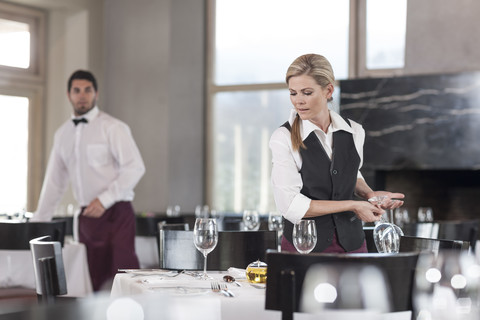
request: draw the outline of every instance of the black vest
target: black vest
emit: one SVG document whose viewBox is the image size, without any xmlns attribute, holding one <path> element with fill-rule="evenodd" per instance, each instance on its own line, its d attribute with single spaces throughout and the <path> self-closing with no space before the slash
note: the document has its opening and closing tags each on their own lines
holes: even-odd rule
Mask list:
<svg viewBox="0 0 480 320">
<path fill-rule="evenodd" d="M 311 132 L 304 142 L 306 149 L 300 148 L 299 152 L 302 159 L 302 166 L 299 172 L 303 182 L 303 186 L 300 192 L 307 197 L 313 200 L 353 200 L 360 162 L 360 158 L 355 147 L 352 134 L 341 130 L 333 133 L 333 151 L 331 161 L 315 133 Z M 331 245 L 335 228 L 337 233 L 337 240 L 341 247 L 348 252 L 360 248 L 365 238 L 361 221 L 353 212 L 341 212 L 312 218 L 315 222 L 317 230 L 317 244 L 312 252 L 321 252 Z M 285 220 L 283 235 L 293 244 L 292 236 L 293 225 L 290 221 Z M 283 126 L 291 131 L 290 123 L 286 122 Z"/>
</svg>

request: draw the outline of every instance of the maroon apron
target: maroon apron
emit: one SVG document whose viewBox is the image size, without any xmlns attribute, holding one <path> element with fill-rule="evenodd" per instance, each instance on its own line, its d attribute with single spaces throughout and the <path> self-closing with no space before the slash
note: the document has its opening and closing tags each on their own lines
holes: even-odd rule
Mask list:
<svg viewBox="0 0 480 320">
<path fill-rule="evenodd" d="M 139 268 L 139 262 L 135 252 L 135 214 L 131 202 L 117 202 L 113 206 L 106 210 L 100 218 L 96 218 L 86 217 L 82 215 L 79 216 L 79 240 L 86 245 L 89 270 L 94 291 L 98 291 L 102 289 L 102 285 L 113 279 L 119 268 Z"/>
</svg>

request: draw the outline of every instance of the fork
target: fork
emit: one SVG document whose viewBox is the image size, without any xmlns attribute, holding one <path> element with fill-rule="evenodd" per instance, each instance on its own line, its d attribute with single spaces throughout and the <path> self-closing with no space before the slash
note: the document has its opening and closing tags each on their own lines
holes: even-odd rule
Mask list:
<svg viewBox="0 0 480 320">
<path fill-rule="evenodd" d="M 219 283 L 220 289 L 221 290 L 222 290 L 228 293 L 230 297 L 234 297 L 235 295 L 229 290 L 228 289 L 227 284 L 223 283 Z"/>
<path fill-rule="evenodd" d="M 214 281 L 215 282 L 211 282 L 211 288 L 213 292 L 217 293 L 221 293 L 227 297 L 232 297 L 232 295 L 225 290 L 221 288 L 219 283 Z"/>
</svg>

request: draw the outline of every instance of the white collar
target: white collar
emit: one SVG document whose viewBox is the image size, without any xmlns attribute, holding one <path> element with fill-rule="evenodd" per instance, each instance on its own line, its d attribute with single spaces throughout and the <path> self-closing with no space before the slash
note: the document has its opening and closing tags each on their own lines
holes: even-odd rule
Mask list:
<svg viewBox="0 0 480 320">
<path fill-rule="evenodd" d="M 71 118 L 74 119 L 80 118 L 84 118 L 88 120 L 90 122 L 95 118 L 96 118 L 99 113 L 99 109 L 98 106 L 96 106 L 83 115 L 78 117 L 73 114 L 72 114 Z"/>
<path fill-rule="evenodd" d="M 334 111 L 329 109 L 330 116 L 331 120 L 331 123 L 328 129 L 328 132 L 334 132 L 342 130 L 353 134 L 354 133 L 351 127 L 339 114 Z M 301 120 L 302 134 L 302 140 L 306 139 L 311 132 L 316 130 L 324 132 L 321 129 L 310 121 L 306 120 Z M 297 114 L 297 113 L 293 108 L 290 113 L 289 122 L 291 126 Z"/>
</svg>

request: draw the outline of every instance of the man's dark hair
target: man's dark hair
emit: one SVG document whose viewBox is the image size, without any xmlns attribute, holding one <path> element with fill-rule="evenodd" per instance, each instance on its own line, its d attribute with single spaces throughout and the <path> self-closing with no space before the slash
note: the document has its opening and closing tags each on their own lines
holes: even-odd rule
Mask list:
<svg viewBox="0 0 480 320">
<path fill-rule="evenodd" d="M 91 72 L 83 70 L 76 70 L 70 77 L 68 81 L 68 92 L 70 92 L 73 80 L 85 80 L 90 81 L 93 85 L 95 91 L 98 91 L 97 86 L 97 82 L 94 76 Z"/>
</svg>

